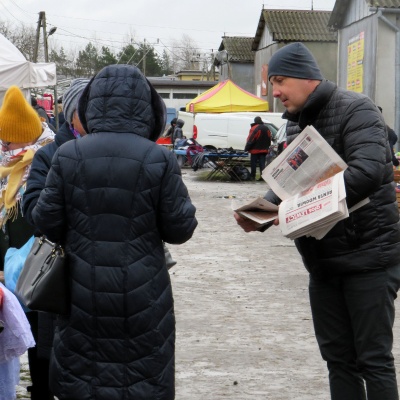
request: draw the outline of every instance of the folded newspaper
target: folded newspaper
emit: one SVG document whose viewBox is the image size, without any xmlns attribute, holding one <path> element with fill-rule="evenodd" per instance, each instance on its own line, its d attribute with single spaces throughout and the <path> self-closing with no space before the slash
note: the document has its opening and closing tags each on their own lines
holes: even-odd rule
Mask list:
<svg viewBox="0 0 400 400">
<path fill-rule="evenodd" d="M 250 219 L 256 222 L 260 227 L 278 218 L 278 213 L 279 207 L 276 205 L 260 197 L 250 203 L 235 209 L 235 213 L 236 212 L 243 217 Z"/>
<path fill-rule="evenodd" d="M 365 199 L 350 210 L 347 207 L 343 173 L 348 166 L 318 132 L 313 126 L 307 126 L 290 144 L 285 151 L 276 158 L 264 169 L 262 176 L 269 186 L 282 201 L 279 207 L 279 225 L 283 234 L 292 239 L 302 236 L 312 236 L 321 240 L 333 227 L 337 222 L 348 217 L 349 212 L 367 203 L 370 199 Z M 251 210 L 252 214 L 242 215 L 260 223 L 260 217 L 254 218 L 254 210 Z M 244 212 L 242 207 L 236 211 Z"/>
</svg>

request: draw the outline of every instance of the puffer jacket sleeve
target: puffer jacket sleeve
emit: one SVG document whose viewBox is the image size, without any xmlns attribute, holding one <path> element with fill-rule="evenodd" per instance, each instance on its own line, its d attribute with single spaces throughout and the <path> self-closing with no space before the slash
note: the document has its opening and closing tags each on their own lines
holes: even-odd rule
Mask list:
<svg viewBox="0 0 400 400">
<path fill-rule="evenodd" d="M 32 211 L 38 201 L 41 190 L 45 187 L 45 184 L 48 172 L 51 166 L 51 160 L 43 149 L 39 149 L 36 153 L 33 159 L 28 179 L 27 178 L 26 190 L 23 196 L 22 209 L 24 217 L 25 217 L 30 225 L 35 225 L 32 217 Z"/>
<path fill-rule="evenodd" d="M 46 181 L 46 186 L 40 194 L 40 197 L 32 211 L 32 219 L 36 227 L 52 241 L 57 242 L 62 241 L 62 234 L 65 230 L 66 224 L 64 199 L 62 178 L 61 178 L 59 161 L 58 157 L 59 151 L 57 150 L 52 161 L 52 165 L 48 174 Z"/>
<path fill-rule="evenodd" d="M 384 178 L 385 168 L 387 162 L 386 157 L 386 135 L 384 122 L 372 102 L 367 102 L 363 99 L 358 99 L 351 104 L 342 123 L 342 136 L 345 159 L 348 166 L 344 174 L 347 200 L 348 207 L 351 207 L 360 201 L 364 199 L 378 190 L 382 184 Z"/>
<path fill-rule="evenodd" d="M 167 170 L 165 171 L 160 192 L 162 197 L 159 218 L 159 227 L 162 238 L 165 242 L 173 244 L 180 244 L 185 242 L 190 239 L 197 225 L 197 221 L 195 217 L 196 208 L 192 203 L 187 189 L 182 180 L 180 168 L 175 157 L 174 153 L 170 152 L 167 165 Z"/>
<path fill-rule="evenodd" d="M 279 205 L 282 201 L 271 189 L 265 194 L 264 199 L 274 204 Z"/>
</svg>

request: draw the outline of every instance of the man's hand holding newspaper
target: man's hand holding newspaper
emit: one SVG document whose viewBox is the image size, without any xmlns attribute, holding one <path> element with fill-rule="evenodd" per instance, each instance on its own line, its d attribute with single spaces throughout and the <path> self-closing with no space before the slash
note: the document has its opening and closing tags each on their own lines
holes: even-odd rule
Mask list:
<svg viewBox="0 0 400 400">
<path fill-rule="evenodd" d="M 279 207 L 279 224 L 284 235 L 292 239 L 302 236 L 313 236 L 318 239 L 322 239 L 337 222 L 348 217 L 349 213 L 346 202 L 346 197 L 343 173 L 348 166 L 312 126 L 307 126 L 286 149 L 264 169 L 262 176 L 282 202 Z M 253 220 L 261 224 L 267 223 L 273 219 L 273 215 L 266 216 L 264 222 L 260 216 L 255 214 L 254 207 L 261 200 L 257 198 L 254 202 L 235 210 L 239 215 Z M 367 199 L 353 207 L 351 211 L 367 203 L 370 199 Z M 250 206 L 252 214 L 248 214 Z M 269 214 L 273 210 L 267 210 Z"/>
</svg>

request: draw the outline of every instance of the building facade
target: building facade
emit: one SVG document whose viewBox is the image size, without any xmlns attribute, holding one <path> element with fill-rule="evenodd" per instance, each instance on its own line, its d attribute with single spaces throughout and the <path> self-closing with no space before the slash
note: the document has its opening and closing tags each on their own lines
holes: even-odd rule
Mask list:
<svg viewBox="0 0 400 400">
<path fill-rule="evenodd" d="M 337 0 L 329 21 L 330 28 L 338 31 L 338 82 L 339 86 L 363 93 L 370 97 L 373 101 L 383 109 L 383 113 L 386 123 L 393 127 L 398 135 L 400 131 L 400 20 L 400 0 Z"/>
<path fill-rule="evenodd" d="M 328 28 L 328 22 L 331 15 L 331 11 L 295 10 L 266 10 L 262 10 L 252 48 L 255 52 L 254 73 L 254 91 L 256 95 L 268 101 L 270 105 L 270 111 L 277 112 L 284 112 L 284 107 L 278 102 L 273 97 L 270 84 L 267 79 L 268 73 L 268 63 L 273 54 L 283 46 L 292 42 L 302 42 L 314 55 L 325 78 L 335 82 L 337 78 L 337 33 Z"/>
<path fill-rule="evenodd" d="M 187 103 L 191 100 L 212 87 L 216 85 L 219 81 L 185 80 L 181 80 L 174 77 L 154 78 L 149 77 L 148 79 L 162 98 L 163 98 L 167 108 L 173 108 L 178 112 L 181 108 L 185 108 Z"/>
<path fill-rule="evenodd" d="M 254 38 L 248 37 L 228 37 L 224 36 L 218 50 L 218 52 L 214 60 L 214 65 L 219 68 L 220 76 L 219 80 L 222 81 L 229 79 L 237 85 L 250 93 L 254 94 L 254 52 L 252 49 L 252 45 Z"/>
</svg>

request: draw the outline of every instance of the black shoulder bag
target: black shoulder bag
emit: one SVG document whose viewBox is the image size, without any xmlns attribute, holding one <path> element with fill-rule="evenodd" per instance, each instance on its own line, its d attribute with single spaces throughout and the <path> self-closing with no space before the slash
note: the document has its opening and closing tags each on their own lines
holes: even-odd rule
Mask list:
<svg viewBox="0 0 400 400">
<path fill-rule="evenodd" d="M 20 275 L 17 282 L 15 293 L 21 302 L 31 310 L 49 312 L 59 314 L 68 314 L 70 309 L 69 288 L 69 281 L 65 253 L 63 249 L 60 245 L 51 242 L 43 236 L 35 238 L 33 245 L 27 257 Z"/>
</svg>

